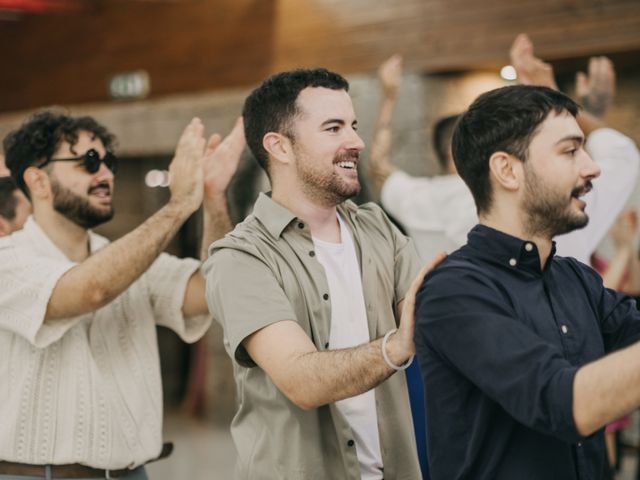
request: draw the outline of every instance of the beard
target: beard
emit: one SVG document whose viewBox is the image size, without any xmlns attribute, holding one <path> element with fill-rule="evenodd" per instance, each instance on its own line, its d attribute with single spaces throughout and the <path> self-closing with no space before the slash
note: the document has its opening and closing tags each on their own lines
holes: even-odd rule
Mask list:
<svg viewBox="0 0 640 480">
<path fill-rule="evenodd" d="M 360 193 L 360 184 L 357 178 L 350 182 L 346 181 L 332 168 L 340 162 L 347 161 L 353 161 L 357 164 L 360 152 L 350 151 L 336 155 L 333 160 L 331 172 L 326 172 L 311 166 L 312 160 L 307 158 L 302 162 L 298 162 L 297 167 L 298 174 L 303 184 L 303 190 L 308 197 L 326 206 L 335 206 Z M 299 159 L 304 157 L 298 154 Z"/>
<path fill-rule="evenodd" d="M 59 213 L 74 223 L 83 228 L 88 229 L 92 228 L 108 221 L 114 216 L 114 210 L 112 206 L 106 207 L 102 209 L 92 206 L 87 199 L 76 194 L 60 184 L 57 180 L 52 178 L 53 208 Z M 109 188 L 108 184 L 104 183 L 89 189 L 88 195 L 96 188 Z"/>
<path fill-rule="evenodd" d="M 523 206 L 527 216 L 527 225 L 528 234 L 533 236 L 537 235 L 552 238 L 586 226 L 589 219 L 588 215 L 583 211 L 577 211 L 571 207 L 571 198 L 584 194 L 591 189 L 591 182 L 587 181 L 584 185 L 573 189 L 570 196 L 551 189 L 544 182 L 525 162 L 526 173 L 525 192 Z"/>
</svg>

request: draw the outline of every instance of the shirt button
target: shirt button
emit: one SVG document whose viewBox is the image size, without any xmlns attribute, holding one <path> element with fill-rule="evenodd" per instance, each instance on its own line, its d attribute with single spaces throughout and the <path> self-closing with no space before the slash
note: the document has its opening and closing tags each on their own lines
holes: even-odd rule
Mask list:
<svg viewBox="0 0 640 480">
<path fill-rule="evenodd" d="M 511 258 L 509 261 L 509 265 L 513 267 L 515 267 L 517 264 L 517 262 L 515 258 Z"/>
<path fill-rule="evenodd" d="M 299 228 L 302 229 L 303 229 L 305 225 L 304 224 L 303 222 L 299 222 L 298 225 Z"/>
<path fill-rule="evenodd" d="M 324 295 L 323 293 L 323 298 L 324 300 L 328 300 L 329 298 L 329 296 L 326 292 Z"/>
<path fill-rule="evenodd" d="M 533 245 L 530 243 L 526 243 L 525 245 L 525 249 L 527 252 L 531 252 L 533 249 Z"/>
<path fill-rule="evenodd" d="M 563 334 L 567 334 L 568 330 L 567 326 L 566 325 L 562 325 L 561 328 L 561 330 Z"/>
<path fill-rule="evenodd" d="M 578 448 L 582 447 L 582 442 L 578 442 L 577 445 L 577 447 L 580 447 Z"/>
<path fill-rule="evenodd" d="M 313 251 L 309 251 L 309 255 L 310 257 L 314 257 L 315 255 L 315 251 L 311 250 Z"/>
<path fill-rule="evenodd" d="M 348 439 L 347 446 L 349 447 L 353 447 L 355 443 L 354 440 L 350 439 L 349 441 Z"/>
</svg>

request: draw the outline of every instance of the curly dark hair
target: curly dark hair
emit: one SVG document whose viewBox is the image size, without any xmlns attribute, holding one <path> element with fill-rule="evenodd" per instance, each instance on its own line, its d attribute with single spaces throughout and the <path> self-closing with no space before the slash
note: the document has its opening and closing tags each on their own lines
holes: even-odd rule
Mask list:
<svg viewBox="0 0 640 480">
<path fill-rule="evenodd" d="M 340 75 L 322 68 L 314 69 L 300 69 L 282 72 L 274 75 L 267 79 L 247 97 L 243 110 L 244 127 L 248 146 L 261 167 L 269 174 L 268 155 L 262 144 L 264 136 L 269 132 L 275 132 L 282 133 L 292 139 L 292 133 L 290 129 L 292 119 L 299 113 L 296 102 L 301 91 L 308 87 L 322 87 L 334 90 L 349 90 L 349 83 Z"/>
<path fill-rule="evenodd" d="M 46 110 L 36 113 L 31 117 L 18 129 L 11 132 L 5 137 L 3 144 L 7 165 L 15 182 L 22 191 L 30 198 L 29 192 L 24 181 L 24 172 L 28 167 L 41 165 L 50 159 L 62 142 L 66 141 L 72 146 L 78 142 L 78 132 L 83 130 L 88 132 L 101 141 L 107 150 L 111 151 L 115 144 L 115 136 L 93 118 L 89 116 L 73 117 L 56 110 Z"/>
</svg>

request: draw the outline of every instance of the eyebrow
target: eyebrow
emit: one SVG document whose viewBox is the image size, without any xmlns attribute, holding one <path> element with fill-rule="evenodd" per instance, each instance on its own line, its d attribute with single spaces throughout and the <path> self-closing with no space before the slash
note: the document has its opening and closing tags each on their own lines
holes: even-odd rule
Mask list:
<svg viewBox="0 0 640 480">
<path fill-rule="evenodd" d="M 343 119 L 339 119 L 335 118 L 337 119 L 329 119 L 325 121 L 321 124 L 321 127 L 331 124 L 336 123 L 340 125 L 345 125 L 346 123 Z M 352 122 L 352 126 L 358 124 L 357 120 L 355 120 Z"/>
<path fill-rule="evenodd" d="M 558 145 L 564 142 L 569 141 L 577 142 L 579 145 L 583 145 L 585 141 L 585 137 L 581 135 L 573 134 L 564 137 L 557 141 L 555 145 Z"/>
</svg>

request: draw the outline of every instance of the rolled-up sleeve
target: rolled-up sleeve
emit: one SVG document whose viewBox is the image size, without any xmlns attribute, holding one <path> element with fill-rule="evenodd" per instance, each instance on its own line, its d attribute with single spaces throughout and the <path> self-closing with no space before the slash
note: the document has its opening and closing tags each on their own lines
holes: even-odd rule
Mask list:
<svg viewBox="0 0 640 480">
<path fill-rule="evenodd" d="M 201 265 L 199 261 L 190 258 L 182 259 L 163 253 L 157 258 L 149 269 L 144 275 L 144 279 L 148 287 L 154 316 L 156 323 L 172 330 L 185 342 L 192 343 L 202 337 L 211 324 L 211 316 L 207 314 L 185 318 L 182 312 L 183 303 L 188 282 L 192 275 L 198 271 Z"/>
</svg>

